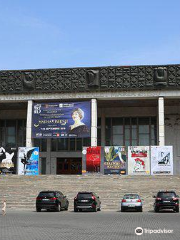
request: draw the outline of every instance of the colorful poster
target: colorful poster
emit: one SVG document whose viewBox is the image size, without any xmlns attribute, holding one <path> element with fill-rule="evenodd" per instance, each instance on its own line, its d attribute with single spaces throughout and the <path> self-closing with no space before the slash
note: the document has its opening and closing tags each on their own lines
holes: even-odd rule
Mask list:
<svg viewBox="0 0 180 240">
<path fill-rule="evenodd" d="M 127 172 L 126 167 L 127 169 L 126 155 L 126 151 L 124 146 L 108 146 L 104 147 L 104 174 L 126 174 Z"/>
<path fill-rule="evenodd" d="M 97 146 L 99 147 L 87 147 L 86 152 L 86 172 L 100 172 L 101 158 L 101 147 Z"/>
<path fill-rule="evenodd" d="M 14 151 L 9 151 L 2 147 L 0 147 L 0 173 L 6 173 L 4 174 L 9 173 L 15 173 L 14 164 L 14 160 L 16 159 L 14 159 L 16 155 L 16 152 Z"/>
<path fill-rule="evenodd" d="M 151 146 L 151 174 L 154 175 L 173 175 L 173 147 L 171 146 Z"/>
<path fill-rule="evenodd" d="M 33 148 L 27 147 L 19 147 L 18 150 L 18 175 L 38 175 L 39 173 L 39 148 L 37 147 L 31 147 Z"/>
<path fill-rule="evenodd" d="M 149 175 L 150 173 L 150 163 L 149 150 L 149 146 L 129 146 L 128 149 L 128 174 L 131 175 Z"/>
<path fill-rule="evenodd" d="M 72 138 L 77 137 L 81 138 L 90 137 L 91 133 L 90 128 L 91 130 L 91 104 L 90 100 L 85 102 L 75 102 L 53 103 L 33 103 L 32 124 L 32 137 L 35 138 Z"/>
</svg>

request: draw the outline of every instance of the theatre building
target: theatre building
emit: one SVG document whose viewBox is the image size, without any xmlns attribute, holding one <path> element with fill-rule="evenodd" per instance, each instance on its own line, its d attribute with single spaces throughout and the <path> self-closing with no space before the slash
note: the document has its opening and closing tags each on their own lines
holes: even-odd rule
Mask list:
<svg viewBox="0 0 180 240">
<path fill-rule="evenodd" d="M 180 174 L 180 65 L 171 65 L 153 66 L 126 66 L 79 68 L 23 70 L 16 70 L 0 71 L 0 147 L 3 147 L 10 155 L 12 151 L 17 152 L 18 147 L 39 147 L 40 153 L 40 174 L 82 174 L 82 152 L 83 146 L 138 146 L 165 145 L 173 147 L 174 174 Z M 79 106 L 86 103 L 89 107 L 83 120 L 87 122 L 88 134 L 76 135 L 76 133 L 68 134 L 64 127 L 64 132 L 56 132 L 58 123 L 62 126 L 66 124 L 62 119 L 58 122 L 58 118 L 54 127 L 53 131 L 49 132 L 46 125 L 47 132 L 43 133 L 40 128 L 39 132 L 34 133 L 35 119 L 35 114 L 41 113 L 41 107 L 48 109 L 49 105 L 58 104 L 59 107 Z M 52 119 L 45 120 L 41 119 L 41 123 L 45 124 Z M 15 153 L 15 166 L 16 166 L 17 157 Z M 75 126 L 77 123 L 70 123 Z M 87 133 L 85 127 L 83 131 Z"/>
</svg>

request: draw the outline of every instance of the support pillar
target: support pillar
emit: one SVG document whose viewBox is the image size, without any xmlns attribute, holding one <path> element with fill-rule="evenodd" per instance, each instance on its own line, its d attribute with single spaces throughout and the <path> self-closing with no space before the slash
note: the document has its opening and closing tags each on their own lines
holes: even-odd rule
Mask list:
<svg viewBox="0 0 180 240">
<path fill-rule="evenodd" d="M 95 99 L 91 99 L 91 146 L 97 146 L 97 100 Z"/>
<path fill-rule="evenodd" d="M 32 108 L 33 102 L 32 100 L 28 100 L 27 113 L 26 129 L 26 147 L 33 147 L 32 131 Z"/>
<path fill-rule="evenodd" d="M 164 146 L 165 142 L 165 131 L 164 116 L 164 97 L 159 97 L 158 102 L 158 121 L 159 127 L 158 125 L 159 132 L 158 137 L 159 135 L 159 146 Z"/>
<path fill-rule="evenodd" d="M 105 127 L 106 127 L 105 123 L 105 119 L 104 108 L 101 116 L 101 146 L 105 146 L 106 145 L 105 136 Z"/>
</svg>

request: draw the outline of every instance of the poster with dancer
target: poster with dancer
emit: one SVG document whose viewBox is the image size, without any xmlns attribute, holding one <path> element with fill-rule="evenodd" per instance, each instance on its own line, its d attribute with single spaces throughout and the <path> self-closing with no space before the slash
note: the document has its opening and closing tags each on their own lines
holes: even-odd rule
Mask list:
<svg viewBox="0 0 180 240">
<path fill-rule="evenodd" d="M 151 146 L 151 174 L 154 175 L 173 175 L 173 147 L 171 146 Z"/>
<path fill-rule="evenodd" d="M 15 169 L 14 164 L 16 155 L 16 151 L 15 150 L 13 151 L 8 149 L 8 150 L 1 146 L 0 149 L 0 173 L 4 174 L 11 173 L 15 173 Z"/>
<path fill-rule="evenodd" d="M 128 149 L 128 174 L 131 175 L 149 175 L 150 173 L 150 163 L 149 150 L 149 146 L 129 146 Z"/>
<path fill-rule="evenodd" d="M 39 173 L 38 167 L 39 165 L 39 148 L 37 147 L 31 147 L 33 148 L 27 147 L 19 147 L 18 150 L 18 175 L 38 175 Z"/>
<path fill-rule="evenodd" d="M 105 146 L 104 149 L 104 174 L 121 174 L 125 175 L 127 172 L 127 171 L 126 150 L 124 146 Z"/>
</svg>

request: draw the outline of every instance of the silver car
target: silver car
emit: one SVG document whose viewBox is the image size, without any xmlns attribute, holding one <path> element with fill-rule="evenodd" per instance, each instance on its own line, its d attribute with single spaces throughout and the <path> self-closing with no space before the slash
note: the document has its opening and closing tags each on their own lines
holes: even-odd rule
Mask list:
<svg viewBox="0 0 180 240">
<path fill-rule="evenodd" d="M 125 210 L 134 209 L 140 212 L 144 211 L 143 210 L 142 205 L 142 201 L 139 195 L 137 194 L 125 194 L 121 202 L 121 212 L 124 212 Z"/>
</svg>

